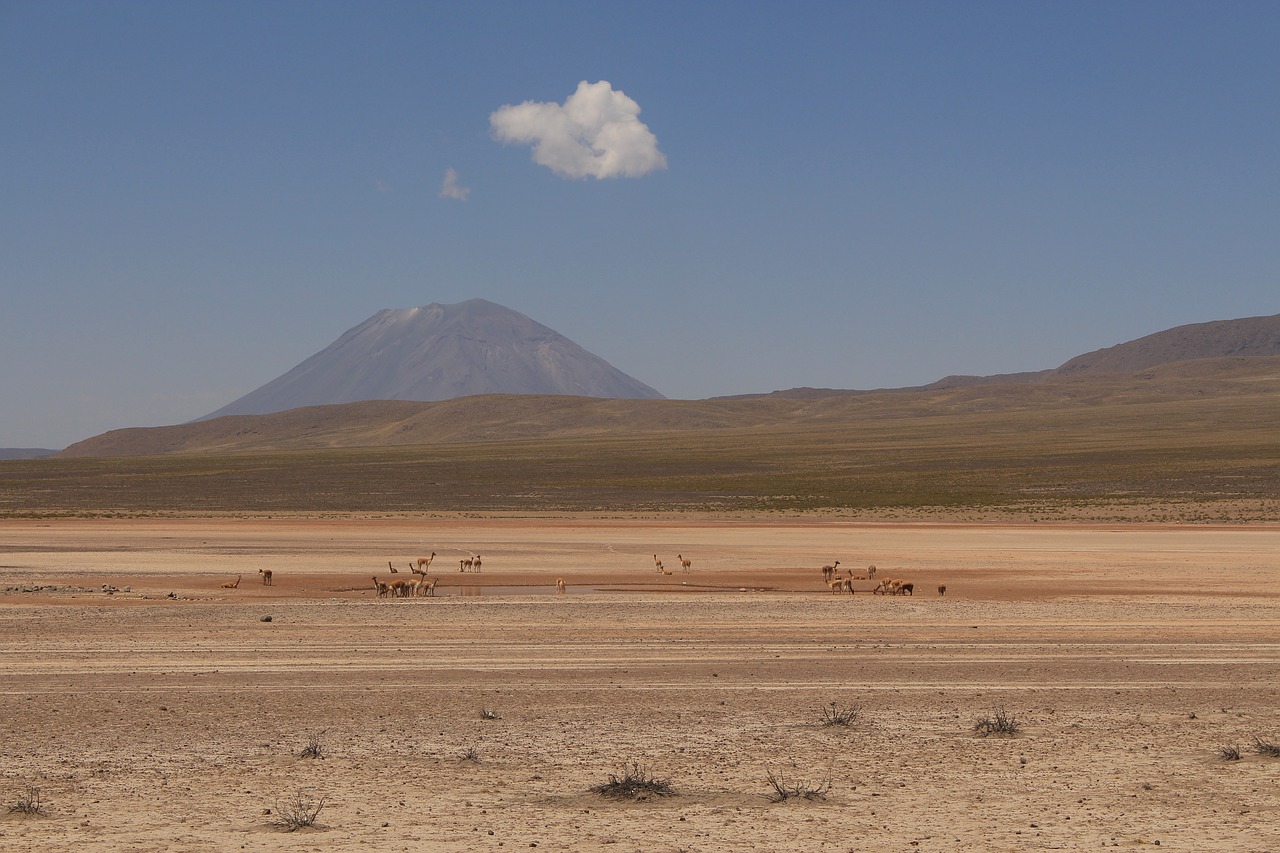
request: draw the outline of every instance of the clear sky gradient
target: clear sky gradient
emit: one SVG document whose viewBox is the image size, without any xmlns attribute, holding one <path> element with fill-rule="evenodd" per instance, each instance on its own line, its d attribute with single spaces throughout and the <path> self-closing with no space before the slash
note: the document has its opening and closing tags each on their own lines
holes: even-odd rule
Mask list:
<svg viewBox="0 0 1280 853">
<path fill-rule="evenodd" d="M 206 414 L 283 373 L 380 309 L 488 298 L 546 324 L 670 397 L 699 398 L 803 386 L 870 388 L 923 384 L 953 373 L 983 374 L 1052 368 L 1074 355 L 1185 323 L 1280 313 L 1280 3 L 1260 2 L 633 2 L 86 2 L 0 0 L 0 446 L 59 447 L 113 428 L 178 423 Z"/>
</svg>

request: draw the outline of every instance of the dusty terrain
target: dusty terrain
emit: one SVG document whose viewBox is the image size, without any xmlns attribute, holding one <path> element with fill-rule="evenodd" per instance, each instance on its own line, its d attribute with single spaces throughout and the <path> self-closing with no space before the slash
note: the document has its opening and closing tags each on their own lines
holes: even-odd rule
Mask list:
<svg viewBox="0 0 1280 853">
<path fill-rule="evenodd" d="M 698 518 L 441 518 L 57 520 L 0 520 L 0 801 L 5 811 L 38 787 L 44 815 L 0 814 L 0 850 L 494 851 L 520 849 L 650 851 L 1020 850 L 1122 848 L 1254 851 L 1280 850 L 1280 759 L 1259 754 L 1254 738 L 1280 743 L 1280 527 L 893 524 Z M 830 562 L 915 582 L 914 597 L 869 595 L 873 581 L 855 581 L 855 595 L 831 595 L 818 569 Z M 435 551 L 436 598 L 378 599 L 371 579 L 409 578 L 408 564 Z M 674 788 L 674 796 L 618 801 L 588 791 L 636 764 Z M 316 828 L 287 833 L 276 824 L 298 795 L 323 803 Z M 978 737 L 974 722 L 1003 709 L 1021 725 L 1017 735 Z M 770 773 L 792 786 L 825 789 L 824 797 L 771 802 Z M 851 726 L 823 726 L 833 708 L 860 711 Z M 457 560 L 479 552 L 483 570 L 461 574 Z M 324 757 L 300 756 L 314 736 Z M 1239 746 L 1240 761 L 1221 758 L 1222 747 Z M 655 572 L 654 553 L 672 574 Z"/>
</svg>

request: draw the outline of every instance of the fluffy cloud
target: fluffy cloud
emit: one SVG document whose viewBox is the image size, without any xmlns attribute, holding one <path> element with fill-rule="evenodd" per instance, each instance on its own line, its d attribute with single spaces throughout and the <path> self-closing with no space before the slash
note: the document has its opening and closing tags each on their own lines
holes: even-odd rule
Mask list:
<svg viewBox="0 0 1280 853">
<path fill-rule="evenodd" d="M 534 161 L 549 168 L 562 178 L 581 178 L 638 177 L 667 166 L 665 156 L 658 150 L 656 137 L 638 117 L 641 108 L 635 101 L 603 80 L 593 84 L 583 80 L 563 104 L 528 101 L 518 105 L 505 105 L 490 115 L 490 123 L 495 138 L 504 143 L 532 144 Z"/>
<path fill-rule="evenodd" d="M 456 170 L 451 167 L 446 170 L 442 186 L 438 196 L 445 198 L 466 201 L 470 192 L 470 188 L 461 186 L 458 182 L 458 176 Z"/>
</svg>

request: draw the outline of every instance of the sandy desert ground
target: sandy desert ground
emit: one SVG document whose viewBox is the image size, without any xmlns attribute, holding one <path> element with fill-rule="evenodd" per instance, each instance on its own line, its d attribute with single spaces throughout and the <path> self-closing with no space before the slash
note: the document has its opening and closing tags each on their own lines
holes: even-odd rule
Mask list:
<svg viewBox="0 0 1280 853">
<path fill-rule="evenodd" d="M 0 851 L 494 851 L 522 849 L 627 851 L 1080 850 L 1097 848 L 1280 851 L 1280 758 L 1260 754 L 1254 738 L 1280 743 L 1280 526 L 1028 525 L 858 523 L 829 519 L 435 518 L 0 520 Z M 831 595 L 818 568 L 837 559 L 844 568 L 914 581 L 914 597 L 870 595 L 871 581 L 855 581 L 855 595 Z M 435 551 L 436 598 L 379 599 L 371 579 L 409 578 L 408 564 Z M 674 795 L 615 801 L 588 790 L 635 766 L 674 787 Z M 277 823 L 299 797 L 323 804 L 316 828 L 287 833 Z M 1017 735 L 979 737 L 974 722 L 1003 709 L 1021 725 Z M 797 788 L 823 788 L 826 796 L 772 802 L 769 775 Z M 1 814 L 39 788 L 44 815 Z M 831 708 L 859 711 L 851 726 L 822 725 Z M 459 573 L 458 559 L 480 553 L 482 571 Z M 314 737 L 324 757 L 300 755 Z M 1240 761 L 1223 759 L 1224 746 L 1238 746 Z M 655 572 L 654 553 L 672 574 Z"/>
</svg>

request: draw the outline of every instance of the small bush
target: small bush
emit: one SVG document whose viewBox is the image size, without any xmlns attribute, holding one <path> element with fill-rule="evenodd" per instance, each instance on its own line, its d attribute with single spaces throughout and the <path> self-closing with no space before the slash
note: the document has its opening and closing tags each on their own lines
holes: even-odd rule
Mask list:
<svg viewBox="0 0 1280 853">
<path fill-rule="evenodd" d="M 309 827 L 318 827 L 317 820 L 318 815 L 327 801 L 327 797 L 322 796 L 316 799 L 304 791 L 299 790 L 292 799 L 281 805 L 277 800 L 276 809 L 278 816 L 277 825 L 290 832 Z"/>
<path fill-rule="evenodd" d="M 859 705 L 854 705 L 844 708 L 838 707 L 836 702 L 832 701 L 829 706 L 823 709 L 822 716 L 822 725 L 829 727 L 833 726 L 848 727 L 853 725 L 859 717 L 861 709 Z"/>
<path fill-rule="evenodd" d="M 630 767 L 625 769 L 621 775 L 610 774 L 608 782 L 597 785 L 589 789 L 593 793 L 609 797 L 623 799 L 641 799 L 651 796 L 674 796 L 675 791 L 668 780 L 660 779 L 649 775 L 644 767 L 633 762 Z"/>
<path fill-rule="evenodd" d="M 1233 745 L 1225 745 L 1219 748 L 1219 755 L 1223 760 L 1230 761 L 1237 761 L 1241 760 L 1241 755 L 1238 747 Z"/>
<path fill-rule="evenodd" d="M 463 761 L 475 763 L 481 763 L 481 757 L 476 746 L 472 745 L 467 751 L 462 754 L 461 759 Z"/>
<path fill-rule="evenodd" d="M 24 791 L 18 798 L 15 804 L 9 807 L 9 813 L 18 813 L 29 816 L 33 815 L 44 816 L 45 812 L 42 804 L 40 788 L 29 784 Z"/>
<path fill-rule="evenodd" d="M 307 758 L 320 759 L 324 758 L 325 749 L 322 739 L 325 731 L 311 733 L 308 737 L 308 741 L 306 745 L 300 752 L 300 757 Z"/>
<path fill-rule="evenodd" d="M 789 781 L 769 770 L 767 779 L 774 792 L 766 795 L 773 802 L 781 802 L 789 799 L 798 798 L 808 800 L 823 799 L 831 788 L 830 778 L 818 784 L 802 781 Z"/>
<path fill-rule="evenodd" d="M 995 734 L 1006 735 L 1014 735 L 1021 731 L 1021 724 L 1004 709 L 996 709 L 994 716 L 983 716 L 974 724 L 974 731 L 984 737 Z"/>
<path fill-rule="evenodd" d="M 1267 757 L 1280 757 L 1280 745 L 1273 742 L 1267 741 L 1255 736 L 1254 740 L 1257 753 Z"/>
<path fill-rule="evenodd" d="M 497 720 L 501 718 L 494 709 L 488 708 L 481 708 L 480 714 L 480 718 L 486 720 Z"/>
</svg>

